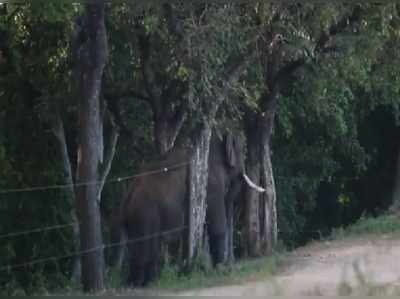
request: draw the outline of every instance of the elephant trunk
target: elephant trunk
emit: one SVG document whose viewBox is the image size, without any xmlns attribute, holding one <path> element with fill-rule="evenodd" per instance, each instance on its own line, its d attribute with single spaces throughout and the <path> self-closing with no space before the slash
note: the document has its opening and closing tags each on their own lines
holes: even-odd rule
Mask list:
<svg viewBox="0 0 400 299">
<path fill-rule="evenodd" d="M 243 177 L 245 181 L 248 185 L 251 188 L 255 190 L 260 193 L 262 193 L 266 192 L 266 189 L 263 188 L 257 185 L 253 182 L 250 179 L 245 173 L 243 173 Z"/>
</svg>

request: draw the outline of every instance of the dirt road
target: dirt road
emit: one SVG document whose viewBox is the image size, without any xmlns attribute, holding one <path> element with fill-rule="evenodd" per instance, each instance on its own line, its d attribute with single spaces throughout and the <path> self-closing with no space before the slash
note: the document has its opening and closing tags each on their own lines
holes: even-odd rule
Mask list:
<svg viewBox="0 0 400 299">
<path fill-rule="evenodd" d="M 328 242 L 319 242 L 299 249 L 289 254 L 288 265 L 273 278 L 264 281 L 250 282 L 240 285 L 217 287 L 199 290 L 193 290 L 180 293 L 178 295 L 218 296 L 271 295 L 317 295 L 358 294 L 362 293 L 377 294 L 400 294 L 400 238 L 387 236 L 373 238 Z"/>
</svg>

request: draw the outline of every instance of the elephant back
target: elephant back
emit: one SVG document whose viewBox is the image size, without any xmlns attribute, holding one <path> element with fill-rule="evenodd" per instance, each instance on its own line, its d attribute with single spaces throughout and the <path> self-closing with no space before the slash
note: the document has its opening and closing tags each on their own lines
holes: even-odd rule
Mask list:
<svg viewBox="0 0 400 299">
<path fill-rule="evenodd" d="M 186 183 L 188 171 L 188 166 L 190 162 L 190 156 L 187 150 L 183 149 L 176 149 L 169 152 L 158 159 L 142 166 L 141 171 L 144 175 L 134 182 L 135 187 L 127 199 L 123 212 L 125 220 L 132 221 L 145 222 L 149 219 L 142 219 L 144 210 L 152 210 L 152 214 L 156 210 L 157 218 L 161 220 L 161 226 L 167 230 L 182 225 L 184 209 L 184 204 L 187 193 L 187 185 Z M 138 226 L 147 226 L 143 224 Z M 136 227 L 139 224 L 135 223 Z"/>
<path fill-rule="evenodd" d="M 182 167 L 187 167 L 191 160 L 190 149 L 186 148 L 173 148 L 173 149 L 160 156 L 156 157 L 149 162 L 145 162 L 139 167 L 139 171 L 142 172 L 163 172 L 164 170 L 168 171 L 181 168 Z"/>
</svg>

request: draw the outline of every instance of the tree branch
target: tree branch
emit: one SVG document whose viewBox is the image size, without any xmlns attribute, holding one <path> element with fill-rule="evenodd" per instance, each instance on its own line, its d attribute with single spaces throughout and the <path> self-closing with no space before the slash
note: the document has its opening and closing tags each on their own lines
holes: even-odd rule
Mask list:
<svg viewBox="0 0 400 299">
<path fill-rule="evenodd" d="M 160 99 L 163 91 L 159 88 L 155 82 L 155 75 L 153 70 L 150 64 L 151 48 L 151 44 L 149 40 L 149 36 L 147 36 L 144 29 L 142 25 L 138 23 L 136 23 L 138 34 L 138 44 L 142 74 L 144 83 L 144 86 L 149 97 L 150 103 L 154 109 L 158 109 L 160 105 L 159 104 Z"/>
<path fill-rule="evenodd" d="M 119 138 L 119 131 L 117 126 L 114 122 L 111 115 L 110 114 L 112 126 L 112 129 L 109 141 L 108 150 L 105 157 L 103 165 L 103 168 L 100 174 L 100 182 L 97 193 L 97 200 L 100 204 L 101 198 L 101 194 L 104 187 L 105 182 L 111 169 L 112 162 L 114 158 L 116 150 L 117 143 Z"/>
<path fill-rule="evenodd" d="M 174 142 L 175 142 L 176 139 L 187 117 L 187 111 L 186 106 L 182 104 L 177 110 L 174 115 L 171 122 L 171 128 L 172 128 L 171 132 L 173 132 L 173 136 L 169 136 L 171 137 L 170 140 Z"/>
<path fill-rule="evenodd" d="M 361 5 L 357 5 L 349 16 L 345 16 L 338 22 L 334 24 L 332 24 L 330 28 L 325 32 L 321 34 L 316 43 L 315 50 L 315 52 L 322 52 L 325 47 L 332 37 L 344 31 L 350 25 L 355 23 L 359 20 L 362 15 L 362 10 Z"/>
<path fill-rule="evenodd" d="M 73 207 L 75 203 L 76 197 L 72 172 L 72 168 L 71 163 L 69 156 L 68 150 L 68 146 L 66 141 L 64 125 L 61 116 L 58 111 L 56 111 L 54 120 L 53 120 L 51 125 L 52 131 L 54 135 L 58 141 L 61 157 L 63 162 L 64 178 L 65 183 L 67 186 L 66 190 L 67 194 L 67 200 L 69 204 Z M 80 245 L 80 232 L 78 218 L 75 208 L 71 208 L 70 213 L 72 219 L 74 223 L 73 228 L 74 245 L 76 250 L 78 250 Z M 71 273 L 71 279 L 75 282 L 79 282 L 81 274 L 81 265 L 79 256 L 75 256 Z"/>
</svg>

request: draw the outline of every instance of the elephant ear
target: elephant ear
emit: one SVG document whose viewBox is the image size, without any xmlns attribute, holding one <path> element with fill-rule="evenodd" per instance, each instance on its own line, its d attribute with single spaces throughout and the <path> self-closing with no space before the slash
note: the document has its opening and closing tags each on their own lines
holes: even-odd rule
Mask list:
<svg viewBox="0 0 400 299">
<path fill-rule="evenodd" d="M 226 158 L 228 165 L 232 167 L 236 167 L 237 166 L 238 158 L 236 155 L 235 144 L 235 140 L 232 134 L 227 134 L 225 138 L 225 142 Z"/>
</svg>

